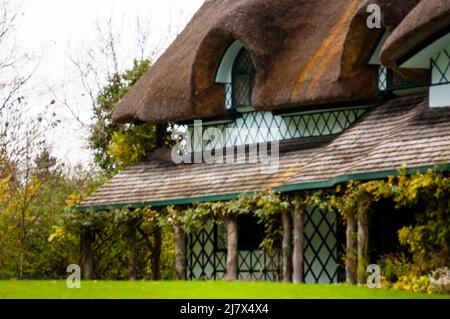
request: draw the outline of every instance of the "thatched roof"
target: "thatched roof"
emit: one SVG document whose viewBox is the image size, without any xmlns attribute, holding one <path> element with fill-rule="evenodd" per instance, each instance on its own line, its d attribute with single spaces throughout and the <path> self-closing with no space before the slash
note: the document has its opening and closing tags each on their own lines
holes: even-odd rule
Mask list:
<svg viewBox="0 0 450 319">
<path fill-rule="evenodd" d="M 221 59 L 228 46 L 235 40 L 240 40 L 250 52 L 257 70 L 256 84 L 253 93 L 253 106 L 258 110 L 271 110 L 298 106 L 372 99 L 377 96 L 377 69 L 367 65 L 367 58 L 380 35 L 381 30 L 371 30 L 366 27 L 367 10 L 364 5 L 373 1 L 363 3 L 359 0 L 276 0 L 208 0 L 204 4 L 184 30 L 168 49 L 119 104 L 113 116 L 114 121 L 138 120 L 148 122 L 184 121 L 196 118 L 206 118 L 224 115 L 224 85 L 214 83 L 215 74 Z M 385 25 L 393 28 L 418 0 L 387 0 L 378 2 L 386 10 Z"/>
<path fill-rule="evenodd" d="M 405 164 L 410 168 L 423 168 L 445 163 L 450 165 L 450 108 L 429 109 L 427 95 L 417 95 L 391 100 L 369 112 L 361 118 L 350 128 L 340 135 L 282 142 L 280 150 L 280 167 L 278 171 L 267 174 L 260 164 L 246 164 L 222 165 L 195 164 L 177 165 L 159 153 L 142 163 L 128 167 L 81 204 L 80 210 L 91 208 L 102 209 L 132 205 L 137 207 L 146 205 L 161 206 L 191 203 L 201 201 L 224 200 L 234 198 L 239 194 L 257 191 L 270 187 L 280 191 L 306 190 L 331 187 L 348 180 L 366 180 L 386 177 L 393 174 Z"/>
<path fill-rule="evenodd" d="M 384 64 L 392 68 L 398 67 L 400 61 L 407 56 L 418 52 L 431 39 L 441 32 L 450 27 L 450 0 L 422 0 L 407 16 L 394 31 L 387 40 L 382 50 L 381 59 Z"/>
</svg>

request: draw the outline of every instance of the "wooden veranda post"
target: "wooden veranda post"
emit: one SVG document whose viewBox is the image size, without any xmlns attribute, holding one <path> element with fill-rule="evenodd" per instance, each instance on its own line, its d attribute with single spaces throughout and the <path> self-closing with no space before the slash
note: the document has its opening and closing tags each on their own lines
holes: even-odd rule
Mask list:
<svg viewBox="0 0 450 319">
<path fill-rule="evenodd" d="M 165 135 L 167 132 L 167 127 L 166 125 L 158 124 L 156 126 L 156 143 L 155 148 L 160 148 L 164 146 L 165 140 Z"/>
<path fill-rule="evenodd" d="M 137 245 L 136 232 L 136 228 L 133 222 L 131 221 L 130 221 L 127 226 L 126 238 L 127 240 L 127 246 L 128 268 L 128 272 L 129 280 L 136 280 L 137 276 L 136 271 L 136 265 Z"/>
<path fill-rule="evenodd" d="M 293 219 L 293 235 L 294 239 L 293 258 L 293 283 L 304 283 L 303 267 L 304 261 L 303 240 L 304 242 L 304 216 L 305 212 L 303 206 L 298 204 L 294 206 Z"/>
<path fill-rule="evenodd" d="M 356 214 L 349 213 L 347 217 L 346 238 L 346 277 L 347 283 L 354 285 L 357 283 L 357 257 L 356 255 L 357 251 L 356 228 Z"/>
<path fill-rule="evenodd" d="M 227 217 L 227 272 L 226 279 L 229 281 L 236 281 L 238 278 L 238 220 L 237 215 L 231 215 Z"/>
<path fill-rule="evenodd" d="M 155 226 L 154 235 L 154 245 L 151 257 L 152 263 L 152 276 L 154 281 L 157 281 L 161 279 L 161 273 L 160 268 L 161 260 L 161 256 L 162 238 L 161 229 L 159 226 Z"/>
<path fill-rule="evenodd" d="M 83 278 L 86 280 L 90 280 L 93 279 L 94 273 L 94 251 L 93 247 L 95 239 L 95 235 L 94 231 L 86 227 L 82 230 L 81 235 L 81 262 Z"/>
<path fill-rule="evenodd" d="M 368 239 L 369 233 L 368 235 L 369 230 L 368 223 L 368 212 L 364 205 L 358 205 L 358 211 L 357 215 L 358 219 L 358 268 L 357 266 L 358 271 L 357 274 L 358 284 L 362 285 L 366 284 L 367 276 L 367 267 L 369 263 L 368 250 Z"/>
<path fill-rule="evenodd" d="M 186 236 L 185 232 L 181 226 L 175 223 L 174 228 L 176 240 L 176 267 L 177 279 L 180 280 L 186 280 Z"/>
<path fill-rule="evenodd" d="M 292 225 L 291 214 L 288 212 L 282 212 L 283 238 L 282 244 L 283 256 L 283 282 L 292 282 L 292 265 L 293 261 L 292 256 Z"/>
</svg>

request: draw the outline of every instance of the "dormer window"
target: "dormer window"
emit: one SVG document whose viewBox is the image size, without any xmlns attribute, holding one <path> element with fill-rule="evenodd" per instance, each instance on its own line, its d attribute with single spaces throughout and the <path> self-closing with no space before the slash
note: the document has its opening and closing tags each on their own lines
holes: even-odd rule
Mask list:
<svg viewBox="0 0 450 319">
<path fill-rule="evenodd" d="M 404 79 L 401 75 L 395 72 L 384 65 L 379 65 L 379 77 L 378 82 L 379 90 L 383 92 L 390 92 L 418 88 L 427 87 L 429 84 L 429 82 L 413 81 Z"/>
<path fill-rule="evenodd" d="M 432 85 L 430 89 L 430 106 L 435 107 L 446 107 L 450 106 L 450 98 L 449 94 L 450 90 L 450 44 L 448 47 L 440 51 L 435 57 L 431 59 Z"/>
<path fill-rule="evenodd" d="M 256 70 L 251 56 L 249 52 L 240 41 L 235 40 L 228 48 L 225 52 L 217 71 L 216 78 L 216 83 L 224 84 L 225 88 L 225 100 L 224 102 L 226 109 L 240 109 L 240 111 L 245 112 L 245 109 L 250 109 L 252 105 L 252 97 L 256 74 Z"/>
<path fill-rule="evenodd" d="M 404 78 L 399 74 L 395 72 L 391 69 L 381 63 L 380 59 L 380 55 L 382 48 L 386 41 L 389 36 L 389 32 L 385 32 L 374 51 L 369 61 L 369 65 L 377 65 L 379 69 L 378 74 L 378 87 L 380 92 L 389 93 L 402 94 L 415 93 L 429 86 L 429 80 L 425 81 L 421 81 L 409 80 Z"/>
<path fill-rule="evenodd" d="M 448 49 L 444 49 L 438 53 L 435 57 L 431 59 L 432 79 L 432 85 L 445 85 L 450 84 L 450 45 Z"/>
<path fill-rule="evenodd" d="M 248 51 L 244 47 L 239 53 L 234 63 L 232 73 L 232 107 L 248 107 L 252 105 L 252 101 L 251 101 L 255 79 L 256 71 L 251 57 Z"/>
<path fill-rule="evenodd" d="M 430 107 L 450 107 L 450 102 L 450 33 L 445 34 L 419 51 L 409 55 L 408 57 L 401 60 L 400 67 L 405 69 L 416 68 L 420 68 L 424 70 L 429 70 L 431 74 L 430 97 Z"/>
</svg>

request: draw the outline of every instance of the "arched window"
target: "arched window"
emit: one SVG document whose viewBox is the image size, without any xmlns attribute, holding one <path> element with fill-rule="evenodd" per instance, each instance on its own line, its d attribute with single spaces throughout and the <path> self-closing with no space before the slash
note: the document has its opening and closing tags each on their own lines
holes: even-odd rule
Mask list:
<svg viewBox="0 0 450 319">
<path fill-rule="evenodd" d="M 252 106 L 251 100 L 255 79 L 256 71 L 251 57 L 249 53 L 245 48 L 242 42 L 238 40 L 232 42 L 224 54 L 217 70 L 215 82 L 218 83 L 223 83 L 225 86 L 225 107 L 228 109 L 239 107 L 248 107 Z"/>
<path fill-rule="evenodd" d="M 251 56 L 248 51 L 243 47 L 235 59 L 232 70 L 232 107 L 248 107 L 253 105 L 251 100 L 255 81 L 256 70 L 253 63 Z"/>
</svg>

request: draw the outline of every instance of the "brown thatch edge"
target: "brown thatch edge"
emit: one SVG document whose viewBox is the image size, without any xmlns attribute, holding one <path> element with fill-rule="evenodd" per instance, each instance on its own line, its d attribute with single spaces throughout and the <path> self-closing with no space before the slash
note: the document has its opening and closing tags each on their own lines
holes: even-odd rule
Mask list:
<svg viewBox="0 0 450 319">
<path fill-rule="evenodd" d="M 450 0 L 422 0 L 408 15 L 393 32 L 387 40 L 381 52 L 381 59 L 382 63 L 392 68 L 396 69 L 412 56 L 436 40 L 449 32 L 450 28 Z"/>
<path fill-rule="evenodd" d="M 257 76 L 253 96 L 253 107 L 259 111 L 271 111 L 289 108 L 318 107 L 328 103 L 342 103 L 378 97 L 377 68 L 366 64 L 367 57 L 379 38 L 381 31 L 368 29 L 365 22 L 367 16 L 366 7 L 369 3 L 378 3 L 386 12 L 383 22 L 386 28 L 394 28 L 418 0 L 388 0 L 384 1 L 336 0 L 331 2 L 327 0 L 213 0 L 205 2 L 184 30 L 160 58 L 119 103 L 113 115 L 113 122 L 139 121 L 161 123 L 223 116 L 226 112 L 224 105 L 225 93 L 224 85 L 215 83 L 216 70 L 225 51 L 232 41 L 240 40 L 252 56 L 257 72 Z"/>
</svg>

